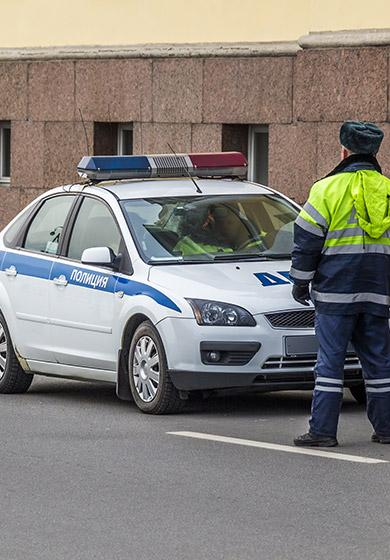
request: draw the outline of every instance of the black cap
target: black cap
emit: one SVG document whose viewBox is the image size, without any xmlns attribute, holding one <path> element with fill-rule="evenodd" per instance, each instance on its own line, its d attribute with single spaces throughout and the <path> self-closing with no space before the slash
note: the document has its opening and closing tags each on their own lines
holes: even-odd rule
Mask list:
<svg viewBox="0 0 390 560">
<path fill-rule="evenodd" d="M 340 143 L 346 148 L 356 154 L 376 154 L 378 151 L 384 135 L 383 131 L 376 125 L 370 122 L 358 121 L 347 121 L 341 126 L 340 133 Z"/>
</svg>

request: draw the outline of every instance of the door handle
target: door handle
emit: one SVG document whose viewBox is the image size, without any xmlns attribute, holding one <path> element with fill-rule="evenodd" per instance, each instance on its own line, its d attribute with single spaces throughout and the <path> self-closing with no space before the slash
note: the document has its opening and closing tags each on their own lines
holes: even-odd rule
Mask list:
<svg viewBox="0 0 390 560">
<path fill-rule="evenodd" d="M 11 265 L 11 266 L 5 269 L 5 274 L 8 276 L 12 277 L 16 277 L 17 275 L 17 271 L 14 265 Z"/>
<path fill-rule="evenodd" d="M 66 286 L 68 283 L 68 281 L 64 275 L 60 275 L 60 276 L 53 279 L 53 283 L 59 286 Z"/>
</svg>

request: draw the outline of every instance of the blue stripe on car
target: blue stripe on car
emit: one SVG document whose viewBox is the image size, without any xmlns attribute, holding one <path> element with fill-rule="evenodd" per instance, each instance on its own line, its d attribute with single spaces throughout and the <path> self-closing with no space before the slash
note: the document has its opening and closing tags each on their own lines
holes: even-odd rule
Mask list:
<svg viewBox="0 0 390 560">
<path fill-rule="evenodd" d="M 182 313 L 180 309 L 171 299 L 161 292 L 149 285 L 113 274 L 106 274 L 72 264 L 65 263 L 37 257 L 20 253 L 11 253 L 0 251 L 1 271 L 11 266 L 15 266 L 18 274 L 31 277 L 51 280 L 62 275 L 65 276 L 69 284 L 79 286 L 84 288 L 102 291 L 110 293 L 117 291 L 123 291 L 125 295 L 131 296 L 142 295 L 149 297 L 159 304 L 175 311 Z"/>
<path fill-rule="evenodd" d="M 15 266 L 17 270 L 18 274 L 37 278 L 48 279 L 53 262 L 51 259 L 43 259 L 21 254 L 22 253 L 10 253 L 6 252 L 4 257 L 1 268 L 2 271 L 11 266 Z"/>
</svg>

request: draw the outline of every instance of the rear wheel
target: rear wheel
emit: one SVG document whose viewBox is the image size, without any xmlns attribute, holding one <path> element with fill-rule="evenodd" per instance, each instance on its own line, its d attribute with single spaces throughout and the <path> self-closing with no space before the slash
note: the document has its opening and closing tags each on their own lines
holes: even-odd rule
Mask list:
<svg viewBox="0 0 390 560">
<path fill-rule="evenodd" d="M 31 384 L 33 379 L 33 375 L 25 373 L 18 360 L 14 351 L 12 342 L 6 322 L 3 316 L 0 313 L 0 393 L 6 394 L 19 393 L 23 393 L 27 391 Z"/>
<path fill-rule="evenodd" d="M 136 330 L 130 345 L 128 364 L 129 382 L 132 395 L 136 404 L 141 411 L 151 414 L 165 414 L 178 412 L 183 408 L 184 402 L 180 399 L 179 392 L 174 386 L 169 376 L 164 348 L 158 332 L 149 321 L 144 321 Z"/>
<path fill-rule="evenodd" d="M 360 383 L 362 384 L 352 386 L 349 388 L 352 395 L 359 404 L 366 404 L 367 399 L 366 396 L 366 392 L 364 383 Z"/>
</svg>

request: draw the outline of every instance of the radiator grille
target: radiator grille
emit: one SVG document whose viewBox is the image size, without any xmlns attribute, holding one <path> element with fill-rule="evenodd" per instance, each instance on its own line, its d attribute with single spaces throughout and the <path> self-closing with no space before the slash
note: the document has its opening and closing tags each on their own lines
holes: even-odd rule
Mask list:
<svg viewBox="0 0 390 560">
<path fill-rule="evenodd" d="M 290 311 L 273 313 L 265 314 L 266 318 L 272 327 L 277 328 L 294 329 L 299 328 L 307 328 L 314 329 L 314 321 L 315 313 L 313 308 L 309 310 L 295 311 Z"/>
</svg>

